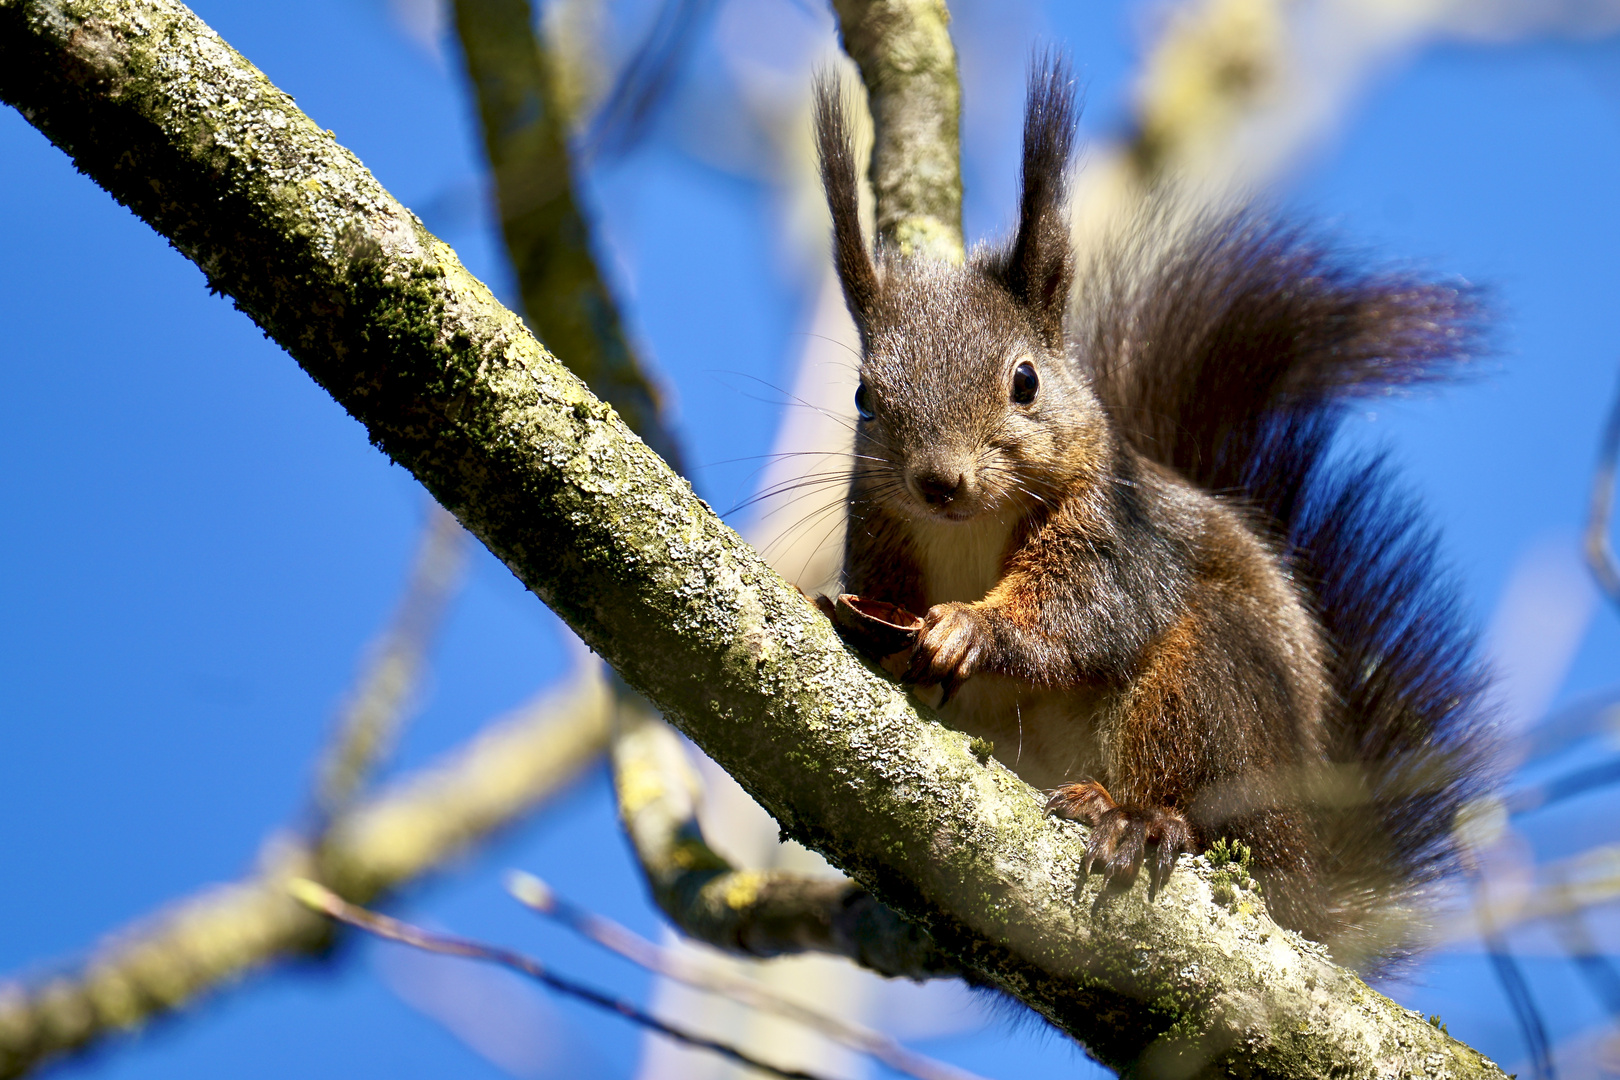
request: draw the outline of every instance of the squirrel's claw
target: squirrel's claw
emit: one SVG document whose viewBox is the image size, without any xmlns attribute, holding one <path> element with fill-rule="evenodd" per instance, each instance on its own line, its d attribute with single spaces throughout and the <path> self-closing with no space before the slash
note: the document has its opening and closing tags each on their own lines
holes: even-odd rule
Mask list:
<svg viewBox="0 0 1620 1080">
<path fill-rule="evenodd" d="M 944 692 L 940 704 L 944 704 L 960 684 L 976 672 L 986 650 L 986 635 L 979 616 L 970 605 L 953 602 L 933 606 L 925 615 L 904 681 L 923 686 L 941 684 Z"/>
<path fill-rule="evenodd" d="M 1082 872 L 1089 877 L 1094 867 L 1100 868 L 1106 879 L 1106 887 L 1124 889 L 1133 884 L 1150 847 L 1155 849 L 1149 867 L 1149 897 L 1150 901 L 1169 879 L 1179 854 L 1192 852 L 1195 847 L 1191 827 L 1179 812 L 1165 807 L 1143 808 L 1126 805 L 1113 807 L 1102 812 L 1093 827 Z"/>
<path fill-rule="evenodd" d="M 1194 852 L 1190 829 L 1186 829 L 1183 821 L 1180 826 L 1185 830 L 1185 835 L 1179 838 L 1161 838 L 1156 845 L 1155 854 L 1149 868 L 1149 898 L 1150 902 L 1168 881 L 1174 869 L 1179 855 Z"/>
</svg>

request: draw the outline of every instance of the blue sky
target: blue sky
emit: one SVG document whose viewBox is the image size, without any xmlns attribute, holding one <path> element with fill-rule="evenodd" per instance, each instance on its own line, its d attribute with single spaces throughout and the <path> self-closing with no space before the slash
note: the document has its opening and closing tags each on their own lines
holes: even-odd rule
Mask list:
<svg viewBox="0 0 1620 1080">
<path fill-rule="evenodd" d="M 0 111 L 0 287 L 6 388 L 0 396 L 0 612 L 0 970 L 41 969 L 167 901 L 244 872 L 264 835 L 299 811 L 316 752 L 367 641 L 391 611 L 425 511 L 421 488 L 369 446 L 360 428 L 169 246 L 85 179 L 14 112 Z M 1281 198 L 1371 252 L 1485 285 L 1498 315 L 1497 352 L 1465 386 L 1370 408 L 1349 437 L 1390 447 L 1432 509 L 1473 611 L 1487 625 L 1506 595 L 1520 598 L 1494 633 L 1529 700 L 1556 707 L 1615 686 L 1620 625 L 1583 582 L 1573 561 L 1598 433 L 1620 376 L 1620 41 L 1536 41 L 1427 47 L 1373 81 L 1345 120 L 1294 172 Z M 722 507 L 739 501 L 780 417 L 747 382 L 787 383 L 808 314 L 803 275 L 784 251 L 781 195 L 766 181 L 716 166 L 694 118 L 724 129 L 737 103 L 711 41 L 660 126 L 640 149 L 589 177 L 605 250 L 645 351 L 670 386 L 700 492 Z M 411 38 L 383 0 L 291 0 L 275 5 L 203 0 L 196 10 L 353 151 L 504 296 L 512 292 L 479 199 L 481 164 L 457 70 Z M 358 944 L 328 968 L 305 965 L 251 983 L 62 1070 L 85 1077 L 500 1076 L 496 1068 L 399 999 L 372 947 Z M 546 814 L 402 900 L 404 914 L 533 948 L 562 968 L 640 996 L 646 981 L 521 915 L 499 887 L 504 866 L 533 868 L 576 899 L 651 933 L 657 926 L 617 833 L 603 775 L 595 773 Z M 1140 8 L 1103 4 L 959 3 L 955 28 L 968 88 L 964 132 L 968 233 L 1004 228 L 1010 211 L 1022 59 L 1038 37 L 1067 47 L 1089 84 L 1088 131 L 1117 130 L 1144 20 Z M 482 552 L 448 622 L 425 707 L 399 748 L 402 769 L 454 744 L 564 670 L 570 655 L 553 618 Z M 1391 991 L 1513 1069 L 1525 1052 L 1503 998 L 1476 953 L 1435 958 Z M 557 1074 L 631 1075 L 637 1044 L 617 1021 L 535 997 L 522 1014 L 561 1046 Z M 999 1023 L 925 1047 L 993 1077 L 1087 1068 L 1067 1043 L 1029 1027 Z M 1598 1030 L 1606 1015 L 1547 934 L 1515 937 L 1558 1042 Z M 1530 851 L 1545 859 L 1614 840 L 1614 796 L 1598 794 L 1523 823 Z M 1613 753 L 1595 742 L 1574 747 L 1549 770 Z M 784 27 L 816 27 L 793 0 L 758 0 L 782 6 Z M 614 15 L 633 30 L 647 6 L 632 3 Z"/>
</svg>

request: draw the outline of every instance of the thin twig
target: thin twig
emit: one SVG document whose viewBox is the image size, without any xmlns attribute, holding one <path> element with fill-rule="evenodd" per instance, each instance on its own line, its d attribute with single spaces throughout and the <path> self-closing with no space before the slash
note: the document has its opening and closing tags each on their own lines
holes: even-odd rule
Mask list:
<svg viewBox="0 0 1620 1080">
<path fill-rule="evenodd" d="M 1533 762 L 1564 750 L 1578 741 L 1596 735 L 1606 735 L 1620 731 L 1620 688 L 1611 688 L 1563 709 L 1540 722 L 1523 736 L 1519 746 L 1525 762 Z"/>
<path fill-rule="evenodd" d="M 730 1045 L 675 1027 L 649 1014 L 636 1005 L 550 971 L 541 962 L 515 951 L 451 935 L 435 933 L 347 902 L 327 888 L 302 877 L 289 882 L 288 891 L 302 903 L 341 922 L 374 935 L 432 953 L 469 958 L 496 964 L 524 975 L 561 994 L 581 1000 L 686 1045 L 710 1051 L 733 1062 L 790 1080 L 822 1080 L 816 1074 L 780 1067 L 764 1062 Z"/>
<path fill-rule="evenodd" d="M 1535 1071 L 1536 1080 L 1557 1080 L 1545 1025 L 1528 984 L 1501 931 L 1496 925 L 1485 897 L 1487 884 L 1480 878 L 1476 890 L 1476 912 L 1482 937 L 1493 971 L 1502 987 L 1522 1033 Z"/>
<path fill-rule="evenodd" d="M 1529 813 L 1566 800 L 1620 783 L 1620 757 L 1612 757 L 1596 764 L 1554 777 L 1543 782 L 1518 788 L 1504 799 L 1507 810 L 1514 815 Z"/>
<path fill-rule="evenodd" d="M 1520 967 L 1499 935 L 1488 935 L 1486 939 L 1488 954 L 1493 970 L 1502 986 L 1525 1040 L 1537 1080 L 1557 1080 L 1545 1025 Z"/>
<path fill-rule="evenodd" d="M 1584 546 L 1588 563 L 1596 581 L 1612 602 L 1620 606 L 1620 564 L 1616 560 L 1609 534 L 1614 498 L 1617 463 L 1620 459 L 1620 393 L 1616 394 L 1605 429 L 1593 478 Z"/>
<path fill-rule="evenodd" d="M 895 1039 L 867 1027 L 780 996 L 757 981 L 694 962 L 639 935 L 616 921 L 581 908 L 558 896 L 544 881 L 530 874 L 515 871 L 508 875 L 507 889 L 522 904 L 648 971 L 699 990 L 726 997 L 757 1010 L 789 1018 L 853 1049 L 868 1054 L 894 1070 L 925 1080 L 982 1080 L 975 1074 L 907 1049 Z"/>
<path fill-rule="evenodd" d="M 665 0 L 645 38 L 625 63 L 592 123 L 582 145 L 585 160 L 615 159 L 623 156 L 645 137 L 657 108 L 666 101 L 704 28 L 718 6 L 717 0 Z"/>
<path fill-rule="evenodd" d="M 329 747 L 317 769 L 313 798 L 316 820 L 310 832 L 317 833 L 356 798 L 380 760 L 391 748 L 421 679 L 424 662 L 451 600 L 459 588 L 467 560 L 468 536 L 454 517 L 433 502 L 423 528 L 421 541 L 399 604 L 387 628 L 378 637 L 338 718 Z"/>
</svg>

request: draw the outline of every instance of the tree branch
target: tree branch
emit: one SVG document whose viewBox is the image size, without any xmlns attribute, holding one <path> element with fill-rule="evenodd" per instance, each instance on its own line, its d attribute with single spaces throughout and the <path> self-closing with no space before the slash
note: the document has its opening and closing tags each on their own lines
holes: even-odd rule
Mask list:
<svg viewBox="0 0 1620 1080">
<path fill-rule="evenodd" d="M 548 327 L 562 327 L 563 337 L 550 339 L 551 348 L 567 345 L 567 366 L 624 416 L 628 424 L 679 473 L 681 456 L 648 376 L 623 334 L 621 317 L 588 244 L 589 232 L 573 197 L 573 163 L 548 49 L 527 0 L 456 0 L 456 23 L 491 162 L 507 247 L 522 290 L 530 324 L 546 340 Z M 726 951 L 762 957 L 821 950 L 863 960 L 886 974 L 960 974 L 960 967 L 940 956 L 925 936 L 854 884 L 787 873 L 736 872 L 705 843 L 688 794 L 699 785 L 673 733 L 634 691 L 614 679 L 616 733 L 611 757 L 625 827 L 658 907 L 687 935 Z M 633 789 L 635 810 L 627 810 L 622 796 Z M 549 191 L 544 206 L 534 205 L 539 187 Z M 677 852 L 685 858 L 678 866 L 667 860 Z"/>
<path fill-rule="evenodd" d="M 964 257 L 959 139 L 960 93 L 954 48 L 948 31 L 949 16 L 944 0 L 834 0 L 843 46 L 857 64 L 866 87 L 874 138 L 869 174 L 876 201 L 877 230 L 880 241 L 903 254 L 960 263 Z"/>
<path fill-rule="evenodd" d="M 800 1070 L 780 1067 L 750 1055 L 733 1045 L 666 1022 L 625 999 L 621 999 L 557 973 L 534 958 L 512 950 L 463 937 L 434 932 L 344 901 L 341 897 L 310 879 L 295 879 L 288 884 L 290 893 L 312 910 L 383 939 L 431 953 L 481 961 L 498 965 L 523 975 L 560 994 L 591 1005 L 686 1046 L 709 1051 L 737 1065 L 788 1080 L 822 1080 L 817 1075 Z"/>
<path fill-rule="evenodd" d="M 523 872 L 512 872 L 507 879 L 508 891 L 528 908 L 571 929 L 579 935 L 649 971 L 693 989 L 732 1000 L 753 1010 L 783 1017 L 858 1052 L 868 1054 L 894 1070 L 925 1080 L 983 1080 L 974 1074 L 909 1050 L 895 1039 L 862 1024 L 804 1004 L 772 989 L 769 985 L 730 968 L 698 961 L 681 950 L 659 946 L 617 923 L 559 898 L 544 881 Z"/>
<path fill-rule="evenodd" d="M 363 903 L 416 879 L 531 812 L 542 801 L 574 781 L 602 756 L 608 742 L 612 699 L 605 680 L 592 663 L 564 686 L 541 694 L 507 718 L 493 722 L 464 745 L 387 787 L 333 823 L 317 848 L 316 877 L 343 894 Z"/>
<path fill-rule="evenodd" d="M 361 792 L 381 759 L 388 754 L 416 691 L 426 653 L 461 582 L 465 565 L 468 539 L 459 522 L 437 505 L 431 505 L 408 583 L 390 625 L 371 648 L 363 670 L 338 719 L 331 740 L 317 766 L 312 801 L 316 824 L 311 831 L 320 832 L 328 821 L 348 807 Z"/>
<path fill-rule="evenodd" d="M 1197 173 L 1207 171 L 1208 159 L 1231 145 L 1233 130 L 1260 105 L 1277 94 L 1289 44 L 1283 7 L 1274 0 L 1197 0 L 1176 8 L 1147 58 L 1137 90 L 1134 126 L 1123 152 L 1136 182 L 1147 190 L 1190 169 Z"/>
<path fill-rule="evenodd" d="M 454 0 L 455 27 L 478 108 L 505 244 L 521 289 L 524 312 L 537 337 L 618 412 L 622 420 L 678 471 L 682 471 L 677 443 L 663 423 L 659 395 L 628 344 L 616 304 L 601 275 L 590 246 L 591 231 L 579 211 L 568 150 L 569 120 L 557 98 L 550 56 L 536 36 L 534 14 L 529 0 Z"/>
<path fill-rule="evenodd" d="M 621 703 L 617 712 L 620 729 L 611 749 L 621 819 L 646 875 L 656 903 L 689 936 L 730 953 L 761 958 L 813 951 L 843 956 L 884 975 L 921 979 L 964 975 L 963 966 L 943 954 L 926 935 L 849 879 L 812 877 L 786 871 L 738 870 L 706 844 L 695 813 L 698 781 L 675 734 L 641 703 Z"/>
<path fill-rule="evenodd" d="M 829 625 L 568 371 L 329 135 L 182 6 L 169 0 L 0 0 L 0 93 L 110 192 L 165 235 L 364 425 L 375 444 L 406 467 L 536 593 L 767 808 L 789 834 L 810 844 L 928 931 L 941 947 L 1080 1038 L 1101 1061 L 1138 1072 L 1239 1070 L 1250 1076 L 1502 1075 L 1492 1064 L 1328 962 L 1322 951 L 1272 924 L 1249 893 L 1214 902 L 1207 864 L 1190 859 L 1151 905 L 1142 887 L 1115 896 L 1080 878 L 1083 830 L 1044 817 L 1034 791 L 997 763 L 980 764 L 962 734 L 949 730 L 841 646 Z"/>
<path fill-rule="evenodd" d="M 207 890 L 116 932 L 82 964 L 44 981 L 0 984 L 0 1077 L 19 1077 L 45 1061 L 184 1006 L 275 961 L 319 951 L 329 942 L 326 923 L 289 897 L 286 884 L 295 877 L 318 877 L 357 899 L 370 900 L 416 878 L 505 825 L 570 782 L 601 754 L 608 732 L 608 694 L 593 665 L 590 675 L 561 693 L 546 695 L 509 719 L 493 724 L 469 744 L 354 807 L 334 822 L 316 851 L 301 839 L 284 833 L 267 842 L 256 870 L 241 881 Z"/>
</svg>

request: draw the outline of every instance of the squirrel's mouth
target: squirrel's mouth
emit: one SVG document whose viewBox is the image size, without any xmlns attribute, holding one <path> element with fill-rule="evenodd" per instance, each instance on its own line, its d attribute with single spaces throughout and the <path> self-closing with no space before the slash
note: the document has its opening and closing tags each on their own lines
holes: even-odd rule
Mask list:
<svg viewBox="0 0 1620 1080">
<path fill-rule="evenodd" d="M 912 504 L 912 515 L 928 521 L 956 524 L 964 524 L 983 518 L 997 506 L 995 500 L 976 495 L 966 498 L 959 498 L 940 504 L 931 504 L 915 499 Z"/>
<path fill-rule="evenodd" d="M 989 506 L 981 499 L 957 500 L 942 504 L 932 504 L 907 494 L 891 501 L 891 505 L 904 516 L 918 522 L 957 525 L 966 524 L 983 516 Z"/>
</svg>

